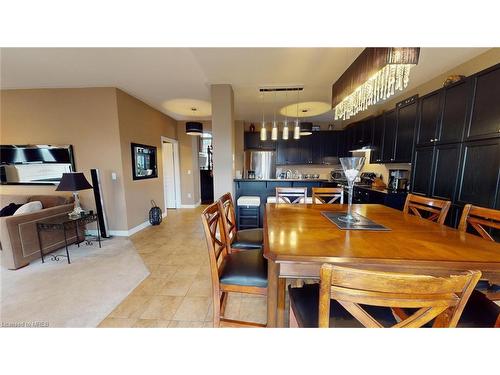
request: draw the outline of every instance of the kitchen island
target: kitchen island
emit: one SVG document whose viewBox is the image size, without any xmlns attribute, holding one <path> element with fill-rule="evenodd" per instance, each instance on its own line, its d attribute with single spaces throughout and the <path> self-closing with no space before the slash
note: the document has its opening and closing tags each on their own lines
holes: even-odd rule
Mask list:
<svg viewBox="0 0 500 375">
<path fill-rule="evenodd" d="M 235 202 L 241 196 L 259 196 L 261 201 L 259 218 L 260 228 L 263 224 L 263 217 L 265 209 L 265 205 L 268 197 L 275 197 L 275 187 L 307 187 L 307 195 L 312 197 L 312 187 L 332 187 L 337 185 L 326 179 L 234 179 L 235 187 Z"/>
</svg>

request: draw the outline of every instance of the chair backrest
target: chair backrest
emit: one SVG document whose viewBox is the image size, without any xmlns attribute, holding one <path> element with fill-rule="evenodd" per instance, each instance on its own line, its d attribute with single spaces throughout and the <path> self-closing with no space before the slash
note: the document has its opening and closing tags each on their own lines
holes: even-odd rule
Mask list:
<svg viewBox="0 0 500 375">
<path fill-rule="evenodd" d="M 414 313 L 392 327 L 402 327 L 415 328 L 420 327 L 434 319 L 433 327 L 456 327 L 465 305 L 481 275 L 481 271 L 469 271 L 450 273 L 433 273 L 433 275 L 421 275 L 356 269 L 325 264 L 321 267 L 320 276 L 321 280 L 319 310 L 319 327 L 329 327 L 330 299 L 335 299 L 356 319 L 366 327 L 382 327 L 382 325 L 363 309 L 359 304 L 391 308 L 411 308 L 418 310 Z"/>
<path fill-rule="evenodd" d="M 237 231 L 235 210 L 232 198 L 231 193 L 228 192 L 222 196 L 219 200 L 221 202 L 223 215 L 223 227 L 225 236 L 228 240 L 228 244 L 231 244 L 233 238 L 236 234 Z"/>
<path fill-rule="evenodd" d="M 312 200 L 313 204 L 329 204 L 334 203 L 338 200 L 340 204 L 343 204 L 343 188 L 330 188 L 312 187 Z"/>
<path fill-rule="evenodd" d="M 307 187 L 276 187 L 276 203 L 290 203 L 294 204 L 298 203 L 305 202 L 307 197 Z"/>
<path fill-rule="evenodd" d="M 225 259 L 229 253 L 229 248 L 223 228 L 223 211 L 221 202 L 217 201 L 209 206 L 202 212 L 201 217 L 207 243 L 209 254 L 209 260 L 212 278 L 212 282 L 214 285 L 218 285 L 219 277 L 219 271 L 223 265 Z"/>
<path fill-rule="evenodd" d="M 443 225 L 452 202 L 438 199 L 424 197 L 412 194 L 408 194 L 405 203 L 403 210 L 404 214 L 410 214 L 410 213 L 422 218 L 422 211 L 427 213 L 426 219 L 436 222 Z"/>
<path fill-rule="evenodd" d="M 464 206 L 458 229 L 461 231 L 466 232 L 469 225 L 477 231 L 481 237 L 490 241 L 496 241 L 485 228 L 500 229 L 500 211 L 498 210 L 480 207 L 469 204 Z"/>
</svg>

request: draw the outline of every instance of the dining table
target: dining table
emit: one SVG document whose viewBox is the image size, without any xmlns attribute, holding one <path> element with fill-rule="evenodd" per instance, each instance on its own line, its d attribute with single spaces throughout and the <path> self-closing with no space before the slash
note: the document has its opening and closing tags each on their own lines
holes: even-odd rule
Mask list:
<svg viewBox="0 0 500 375">
<path fill-rule="evenodd" d="M 344 212 L 348 209 L 346 204 L 278 204 L 268 203 L 265 208 L 264 223 L 264 256 L 268 262 L 267 327 L 284 327 L 285 317 L 286 279 L 319 279 L 319 271 L 322 264 L 329 263 L 362 268 L 397 272 L 424 273 L 471 270 L 480 270 L 483 277 L 491 282 L 500 283 L 500 244 L 486 240 L 473 234 L 468 233 L 378 204 L 352 204 L 353 213 L 359 214 L 386 228 L 386 230 L 340 229 L 323 214 L 332 211 Z"/>
</svg>

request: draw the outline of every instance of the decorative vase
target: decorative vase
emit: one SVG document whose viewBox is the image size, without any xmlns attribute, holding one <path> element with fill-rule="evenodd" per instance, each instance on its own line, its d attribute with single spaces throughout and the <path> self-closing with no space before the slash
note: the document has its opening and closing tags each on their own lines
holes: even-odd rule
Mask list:
<svg viewBox="0 0 500 375">
<path fill-rule="evenodd" d="M 359 175 L 365 161 L 365 157 L 345 157 L 340 159 L 341 164 L 348 183 L 348 208 L 347 212 L 345 216 L 340 216 L 339 220 L 344 222 L 353 223 L 360 221 L 352 215 L 352 205 L 353 189 L 354 183 L 356 179 Z"/>
</svg>

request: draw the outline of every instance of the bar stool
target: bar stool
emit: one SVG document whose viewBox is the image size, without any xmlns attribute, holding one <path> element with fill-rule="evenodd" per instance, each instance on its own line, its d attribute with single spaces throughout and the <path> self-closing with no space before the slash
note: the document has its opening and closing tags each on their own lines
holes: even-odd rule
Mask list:
<svg viewBox="0 0 500 375">
<path fill-rule="evenodd" d="M 238 229 L 254 228 L 258 228 L 260 223 L 259 219 L 260 215 L 260 196 L 240 196 L 237 201 L 238 219 Z"/>
</svg>

